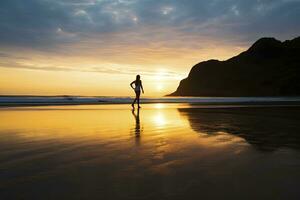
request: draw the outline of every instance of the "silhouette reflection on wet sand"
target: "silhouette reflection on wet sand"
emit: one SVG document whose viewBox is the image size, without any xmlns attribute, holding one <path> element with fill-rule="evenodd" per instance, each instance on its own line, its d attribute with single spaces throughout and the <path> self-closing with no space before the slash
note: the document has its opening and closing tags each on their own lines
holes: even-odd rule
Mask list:
<svg viewBox="0 0 300 200">
<path fill-rule="evenodd" d="M 140 142 L 140 136 L 142 131 L 140 123 L 140 109 L 139 107 L 135 113 L 135 109 L 132 109 L 132 115 L 134 116 L 135 122 L 135 126 L 133 131 L 131 132 L 134 132 L 136 140 L 136 144 L 139 144 Z"/>
<path fill-rule="evenodd" d="M 191 127 L 194 131 L 212 136 L 221 132 L 235 135 L 245 139 L 250 144 L 257 149 L 261 151 L 273 151 L 279 148 L 285 147 L 287 148 L 300 149 L 300 128 L 299 124 L 300 120 L 300 107 L 237 107 L 235 108 L 178 108 L 179 114 L 186 116 L 189 121 Z"/>
</svg>

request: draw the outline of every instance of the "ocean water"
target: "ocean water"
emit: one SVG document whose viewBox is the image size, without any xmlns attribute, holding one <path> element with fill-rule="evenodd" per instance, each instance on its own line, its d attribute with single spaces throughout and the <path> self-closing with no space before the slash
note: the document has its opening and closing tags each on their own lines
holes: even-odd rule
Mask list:
<svg viewBox="0 0 300 200">
<path fill-rule="evenodd" d="M 114 104 L 131 103 L 133 99 L 130 97 L 100 97 L 78 96 L 0 96 L 0 105 L 13 104 L 11 105 L 24 104 Z M 219 104 L 242 103 L 252 103 L 256 104 L 263 103 L 300 103 L 300 97 L 142 97 L 141 100 L 142 103 L 191 103 L 214 104 Z"/>
<path fill-rule="evenodd" d="M 193 103 L 151 103 L 142 105 L 141 110 L 132 110 L 127 104 L 97 105 L 13 107 L 0 109 L 0 193 L 1 199 L 148 199 L 279 199 L 299 199 L 300 169 L 300 107 L 296 106 L 285 107 L 279 106 L 272 107 L 252 106 L 205 106 Z"/>
</svg>

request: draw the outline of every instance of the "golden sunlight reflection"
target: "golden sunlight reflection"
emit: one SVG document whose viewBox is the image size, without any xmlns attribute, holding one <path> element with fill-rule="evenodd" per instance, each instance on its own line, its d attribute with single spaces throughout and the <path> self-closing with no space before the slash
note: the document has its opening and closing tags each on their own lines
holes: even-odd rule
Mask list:
<svg viewBox="0 0 300 200">
<path fill-rule="evenodd" d="M 224 133 L 213 136 L 203 133 L 195 132 L 190 126 L 189 120 L 176 109 L 181 104 L 144 104 L 142 109 L 138 110 L 131 110 L 129 105 L 108 105 L 86 106 L 68 106 L 46 107 L 18 108 L 4 109 L 0 110 L 0 138 L 6 137 L 13 138 L 12 141 L 31 144 L 26 148 L 34 148 L 35 144 L 47 142 L 63 144 L 96 145 L 105 145 L 105 151 L 120 151 L 125 152 L 132 148 L 141 148 L 144 150 L 139 151 L 140 156 L 156 159 L 162 159 L 168 154 L 180 151 L 190 151 L 194 148 L 204 148 L 206 151 L 201 151 L 193 152 L 193 156 L 205 155 L 229 148 L 238 143 L 244 142 L 238 137 Z M 183 162 L 178 160 L 174 164 Z"/>
<path fill-rule="evenodd" d="M 167 122 L 165 117 L 163 113 L 159 112 L 158 113 L 154 115 L 153 119 L 154 123 L 158 126 L 162 126 L 166 125 Z"/>
<path fill-rule="evenodd" d="M 165 104 L 161 103 L 156 103 L 158 104 L 154 104 L 154 107 L 158 109 L 160 109 L 165 108 Z"/>
</svg>

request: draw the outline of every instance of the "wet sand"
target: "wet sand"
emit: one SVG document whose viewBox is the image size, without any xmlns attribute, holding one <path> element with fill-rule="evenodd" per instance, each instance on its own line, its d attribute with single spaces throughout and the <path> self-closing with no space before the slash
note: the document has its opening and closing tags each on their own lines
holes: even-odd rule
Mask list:
<svg viewBox="0 0 300 200">
<path fill-rule="evenodd" d="M 281 107 L 263 106 L 206 106 L 194 104 L 166 104 L 147 104 L 138 112 L 133 112 L 128 105 L 99 105 L 59 106 L 4 108 L 0 109 L 0 189 L 1 199 L 285 199 L 300 199 L 300 193 L 298 186 L 300 182 L 300 107 L 294 106 Z"/>
</svg>

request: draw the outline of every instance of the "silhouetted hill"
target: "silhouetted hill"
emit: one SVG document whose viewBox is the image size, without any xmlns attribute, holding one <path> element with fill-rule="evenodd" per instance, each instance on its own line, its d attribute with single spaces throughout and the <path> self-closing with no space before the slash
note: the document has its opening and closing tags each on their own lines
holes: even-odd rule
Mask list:
<svg viewBox="0 0 300 200">
<path fill-rule="evenodd" d="M 232 58 L 225 61 L 211 60 L 199 63 L 192 68 L 187 78 L 182 80 L 176 91 L 169 96 L 300 96 L 300 37 L 294 39 L 283 42 L 277 40 L 273 38 L 263 38 L 254 43 L 248 50 Z"/>
</svg>

